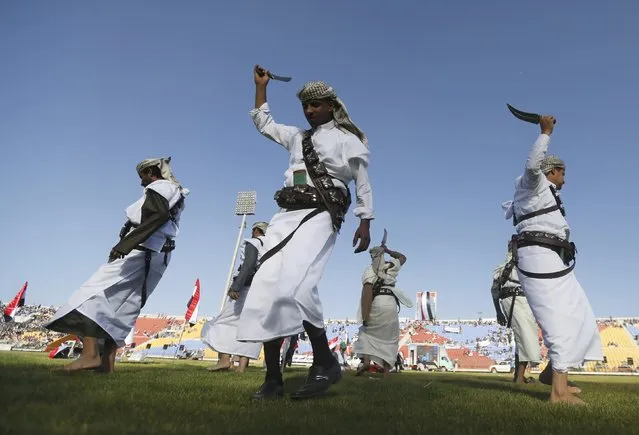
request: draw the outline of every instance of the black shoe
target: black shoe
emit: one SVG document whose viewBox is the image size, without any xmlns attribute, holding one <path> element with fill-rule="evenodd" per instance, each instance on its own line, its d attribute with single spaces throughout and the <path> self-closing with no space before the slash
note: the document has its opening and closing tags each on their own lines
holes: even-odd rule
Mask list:
<svg viewBox="0 0 639 435">
<path fill-rule="evenodd" d="M 318 396 L 325 392 L 330 386 L 338 382 L 342 376 L 340 365 L 335 363 L 328 370 L 320 366 L 311 366 L 308 377 L 305 384 L 296 392 L 291 395 L 291 399 L 305 399 Z"/>
<path fill-rule="evenodd" d="M 262 385 L 258 391 L 253 394 L 253 399 L 258 400 L 263 400 L 272 399 L 284 396 L 284 389 L 283 384 L 276 380 L 266 380 Z"/>
</svg>

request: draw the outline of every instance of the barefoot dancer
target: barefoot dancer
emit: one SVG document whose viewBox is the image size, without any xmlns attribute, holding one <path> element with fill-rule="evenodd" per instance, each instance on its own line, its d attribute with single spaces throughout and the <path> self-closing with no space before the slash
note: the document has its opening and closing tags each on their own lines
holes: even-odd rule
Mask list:
<svg viewBox="0 0 639 435">
<path fill-rule="evenodd" d="M 75 334 L 83 337 L 83 349 L 81 357 L 62 369 L 69 371 L 92 369 L 100 369 L 105 372 L 113 372 L 117 348 L 124 345 L 126 337 L 134 326 L 141 309 L 159 282 L 168 265 L 178 232 L 180 216 L 184 207 L 184 198 L 188 193 L 188 189 L 183 189 L 174 177 L 170 168 L 168 159 L 148 159 L 138 164 L 137 171 L 144 189 L 144 195 L 126 209 L 127 221 L 120 233 L 120 242 L 113 247 L 109 255 L 108 262 L 100 267 L 97 272 L 72 295 L 67 304 L 60 308 L 45 327 L 55 331 Z M 104 351 L 101 358 L 98 343 L 104 339 Z"/>
<path fill-rule="evenodd" d="M 569 241 L 570 230 L 559 193 L 565 181 L 565 163 L 556 156 L 545 156 L 556 119 L 551 116 L 543 116 L 539 118 L 541 132 L 528 157 L 523 175 L 516 179 L 513 204 L 505 204 L 507 220 L 512 218 L 517 234 L 513 239 L 516 244 L 514 248 L 520 282 L 529 304 L 541 328 L 551 363 L 552 391 L 549 401 L 583 405 L 582 400 L 575 396 L 568 386 L 568 368 L 580 366 L 586 360 L 599 361 L 603 359 L 600 337 L 592 309 L 585 293 L 573 272 L 575 248 Z M 548 376 L 539 379 L 548 381 Z"/>
<path fill-rule="evenodd" d="M 413 304 L 399 289 L 395 288 L 397 277 L 401 268 L 406 262 L 406 256 L 398 252 L 390 250 L 384 245 L 371 249 L 372 264 L 365 270 L 363 277 L 363 286 L 359 312 L 358 316 L 363 324 L 360 328 L 357 341 L 353 345 L 353 351 L 364 361 L 355 375 L 359 375 L 369 369 L 371 360 L 384 368 L 384 376 L 388 376 L 390 369 L 397 359 L 400 329 L 399 324 L 399 312 L 400 302 L 410 308 Z M 388 254 L 391 258 L 389 262 L 384 262 L 384 254 Z"/>
<path fill-rule="evenodd" d="M 208 370 L 213 371 L 225 371 L 231 368 L 231 355 L 239 356 L 239 362 L 238 373 L 243 373 L 248 365 L 249 359 L 257 360 L 261 347 L 261 343 L 252 343 L 240 342 L 236 340 L 238 323 L 254 275 L 257 269 L 260 259 L 264 252 L 264 236 L 269 223 L 259 222 L 253 225 L 251 238 L 246 240 L 240 255 L 240 266 L 228 292 L 228 299 L 222 312 L 215 318 L 204 325 L 201 334 L 203 341 L 214 350 L 218 352 L 218 363 Z"/>
</svg>

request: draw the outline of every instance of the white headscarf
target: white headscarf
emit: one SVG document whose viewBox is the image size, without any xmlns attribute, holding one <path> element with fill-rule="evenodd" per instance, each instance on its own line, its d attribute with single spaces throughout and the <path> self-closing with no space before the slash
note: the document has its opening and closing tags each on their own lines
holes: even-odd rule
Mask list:
<svg viewBox="0 0 639 435">
<path fill-rule="evenodd" d="M 335 123 L 341 130 L 349 132 L 355 135 L 361 140 L 364 145 L 368 145 L 367 139 L 362 130 L 360 130 L 352 120 L 343 101 L 337 95 L 332 87 L 321 81 L 307 82 L 302 89 L 296 94 L 302 103 L 313 100 L 317 100 L 330 99 L 334 106 L 333 114 Z"/>
<path fill-rule="evenodd" d="M 159 168 L 162 178 L 175 184 L 178 186 L 184 195 L 189 195 L 189 190 L 181 186 L 179 182 L 175 177 L 170 167 L 171 157 L 164 158 L 146 159 L 141 162 L 136 166 L 136 170 L 139 175 L 143 170 L 154 166 Z"/>
<path fill-rule="evenodd" d="M 257 223 L 253 224 L 252 229 L 254 229 L 256 228 L 262 231 L 262 232 L 265 236 L 268 227 L 268 223 L 266 222 L 255 222 Z"/>
</svg>

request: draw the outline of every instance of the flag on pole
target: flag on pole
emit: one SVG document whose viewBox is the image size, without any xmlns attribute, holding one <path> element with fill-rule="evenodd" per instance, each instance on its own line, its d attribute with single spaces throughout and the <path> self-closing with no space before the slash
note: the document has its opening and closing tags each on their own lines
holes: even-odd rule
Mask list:
<svg viewBox="0 0 639 435">
<path fill-rule="evenodd" d="M 131 330 L 125 339 L 125 346 L 129 346 L 133 344 L 134 342 L 134 335 L 135 327 L 131 329 Z"/>
<path fill-rule="evenodd" d="M 193 294 L 189 300 L 187 304 L 187 310 L 185 315 L 185 319 L 189 324 L 191 326 L 195 325 L 197 321 L 197 317 L 198 309 L 200 298 L 200 283 L 199 278 L 196 281 L 194 290 Z"/>
<path fill-rule="evenodd" d="M 3 315 L 5 322 L 9 322 L 13 320 L 17 312 L 20 307 L 24 306 L 25 302 L 25 296 L 28 284 L 26 281 L 21 289 L 14 298 L 5 309 Z"/>
</svg>

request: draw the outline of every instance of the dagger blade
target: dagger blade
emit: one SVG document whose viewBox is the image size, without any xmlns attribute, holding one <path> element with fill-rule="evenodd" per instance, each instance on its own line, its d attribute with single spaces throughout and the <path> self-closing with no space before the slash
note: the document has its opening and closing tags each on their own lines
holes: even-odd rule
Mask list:
<svg viewBox="0 0 639 435">
<path fill-rule="evenodd" d="M 271 79 L 284 82 L 290 82 L 292 79 L 292 77 L 280 76 L 273 74 L 269 72 L 268 74 Z"/>
<path fill-rule="evenodd" d="M 523 121 L 535 124 L 539 124 L 541 117 L 539 114 L 533 113 L 524 112 L 517 109 L 507 103 L 507 106 L 510 112 L 517 118 Z"/>
</svg>

